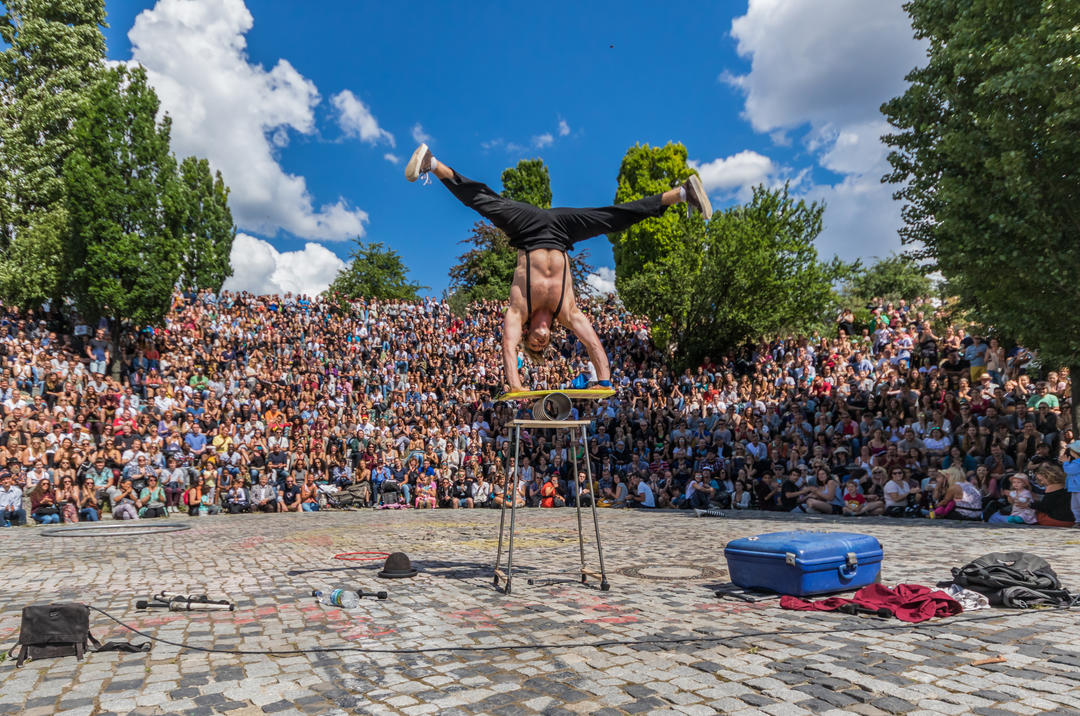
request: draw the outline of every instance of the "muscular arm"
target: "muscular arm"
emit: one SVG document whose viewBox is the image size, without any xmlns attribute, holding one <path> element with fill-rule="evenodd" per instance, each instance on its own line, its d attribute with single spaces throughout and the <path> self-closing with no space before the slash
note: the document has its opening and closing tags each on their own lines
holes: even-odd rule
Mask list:
<svg viewBox="0 0 1080 716">
<path fill-rule="evenodd" d="M 560 322 L 567 328 L 573 331 L 586 348 L 597 374 L 597 379 L 601 381 L 610 381 L 611 377 L 609 363 L 604 349 L 590 321 L 585 315 L 574 303 L 561 313 L 567 317 L 560 317 Z"/>
<path fill-rule="evenodd" d="M 518 391 L 523 389 L 518 369 L 517 358 L 517 352 L 522 333 L 522 326 L 524 321 L 523 310 L 512 301 L 505 315 L 502 338 L 502 349 L 505 379 L 509 386 L 509 391 Z"/>
</svg>

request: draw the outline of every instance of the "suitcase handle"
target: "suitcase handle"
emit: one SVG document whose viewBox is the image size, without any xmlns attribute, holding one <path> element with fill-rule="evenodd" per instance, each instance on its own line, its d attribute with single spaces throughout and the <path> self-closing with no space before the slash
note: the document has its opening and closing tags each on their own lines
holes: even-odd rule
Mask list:
<svg viewBox="0 0 1080 716">
<path fill-rule="evenodd" d="M 846 563 L 838 567 L 838 571 L 839 575 L 842 580 L 850 580 L 856 575 L 858 564 L 857 557 L 853 551 L 846 554 Z"/>
</svg>

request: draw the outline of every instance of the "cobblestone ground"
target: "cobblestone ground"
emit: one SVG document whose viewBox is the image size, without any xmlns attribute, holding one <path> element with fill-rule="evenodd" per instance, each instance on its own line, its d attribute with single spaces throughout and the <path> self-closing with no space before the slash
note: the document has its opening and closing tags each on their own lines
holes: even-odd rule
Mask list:
<svg viewBox="0 0 1080 716">
<path fill-rule="evenodd" d="M 0 643 L 13 644 L 23 604 L 78 600 L 101 608 L 141 630 L 166 640 L 230 650 L 279 650 L 345 646 L 384 650 L 473 645 L 487 650 L 410 653 L 344 651 L 278 656 L 208 653 L 155 643 L 150 652 L 38 660 L 16 670 L 12 658 L 0 663 L 0 713 L 43 714 L 475 713 L 895 713 L 1080 714 L 1080 627 L 1076 612 L 975 612 L 918 629 L 875 619 L 780 610 L 775 600 L 753 603 L 717 600 L 712 591 L 728 580 L 721 549 L 731 538 L 792 528 L 858 530 L 877 536 L 886 550 L 882 581 L 932 584 L 966 561 L 991 551 L 1023 549 L 1048 557 L 1068 587 L 1080 588 L 1080 531 L 875 519 L 851 523 L 832 518 L 791 518 L 752 513 L 700 520 L 684 513 L 600 511 L 611 590 L 605 593 L 572 580 L 578 552 L 574 512 L 566 509 L 520 512 L 515 557 L 520 573 L 508 598 L 490 585 L 498 516 L 497 511 L 361 512 L 213 517 L 194 520 L 190 531 L 132 537 L 48 538 L 40 527 L 0 531 Z M 214 615 L 137 611 L 134 601 L 160 589 L 230 596 L 238 610 Z M 374 576 L 382 564 L 337 562 L 333 554 L 361 550 L 405 551 L 422 573 L 411 580 L 380 580 Z M 353 612 L 324 607 L 307 596 L 314 582 L 390 591 L 389 600 L 367 599 Z M 94 612 L 91 628 L 100 639 L 143 640 Z M 645 644 L 647 640 L 697 637 L 708 640 Z"/>
</svg>

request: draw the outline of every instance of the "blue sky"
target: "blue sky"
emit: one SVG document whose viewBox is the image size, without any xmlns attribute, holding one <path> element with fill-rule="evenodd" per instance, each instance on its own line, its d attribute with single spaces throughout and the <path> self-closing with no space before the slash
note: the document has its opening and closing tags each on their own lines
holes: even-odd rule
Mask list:
<svg viewBox="0 0 1080 716">
<path fill-rule="evenodd" d="M 797 193 L 829 204 L 819 251 L 847 257 L 885 255 L 898 247 L 899 208 L 878 181 L 886 168 L 879 136 L 886 129 L 876 108 L 903 88 L 903 75 L 923 58 L 897 1 L 872 0 L 764 0 L 687 4 L 693 15 L 649 2 L 474 2 L 470 3 L 240 0 L 109 0 L 108 57 L 143 63 L 174 122 L 174 150 L 206 157 L 224 173 L 241 234 L 234 250 L 232 287 L 258 291 L 321 290 L 341 266 L 357 233 L 398 250 L 416 280 L 440 294 L 475 216 L 441 187 L 408 184 L 402 170 L 419 137 L 426 137 L 436 155 L 466 175 L 499 187 L 499 173 L 522 158 L 541 156 L 550 168 L 555 205 L 600 205 L 612 202 L 619 162 L 629 145 L 682 141 L 719 206 L 745 199 L 752 184 L 791 181 Z M 597 267 L 614 266 L 606 237 L 585 243 Z M 611 273 L 601 270 L 595 281 L 605 286 Z"/>
</svg>

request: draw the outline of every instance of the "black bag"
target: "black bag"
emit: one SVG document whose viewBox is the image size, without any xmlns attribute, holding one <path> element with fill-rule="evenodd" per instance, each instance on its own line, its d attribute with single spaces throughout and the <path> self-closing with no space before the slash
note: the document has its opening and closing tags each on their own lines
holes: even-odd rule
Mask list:
<svg viewBox="0 0 1080 716">
<path fill-rule="evenodd" d="M 21 667 L 28 656 L 32 659 L 58 657 L 75 655 L 79 661 L 88 650 L 91 643 L 94 647 L 93 651 L 148 652 L 150 648 L 150 640 L 140 644 L 118 641 L 101 644 L 89 631 L 89 606 L 78 603 L 56 603 L 45 605 L 32 605 L 23 608 L 19 639 L 15 647 L 20 647 L 16 666 Z"/>
<path fill-rule="evenodd" d="M 987 596 L 991 605 L 1021 608 L 1029 608 L 1035 606 L 1069 606 L 1074 599 L 1062 586 L 1055 572 L 1045 560 L 1035 555 L 1021 552 L 990 553 L 960 568 L 952 568 L 954 583 Z"/>
<path fill-rule="evenodd" d="M 90 645 L 100 646 L 99 642 L 89 633 L 89 606 L 76 603 L 58 603 L 46 605 L 31 605 L 23 608 L 18 645 L 20 649 L 16 666 L 21 667 L 28 656 L 33 659 L 75 655 L 80 661 Z"/>
</svg>

